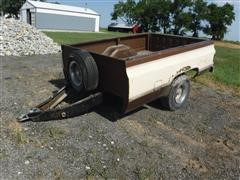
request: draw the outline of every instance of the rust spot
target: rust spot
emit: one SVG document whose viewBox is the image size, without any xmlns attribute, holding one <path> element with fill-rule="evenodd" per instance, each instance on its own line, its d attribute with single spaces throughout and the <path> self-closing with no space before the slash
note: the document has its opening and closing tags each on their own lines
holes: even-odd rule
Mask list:
<svg viewBox="0 0 240 180">
<path fill-rule="evenodd" d="M 176 74 L 178 74 L 176 75 L 181 74 L 185 72 L 190 70 L 192 68 L 189 66 L 187 66 L 182 68 L 178 71 L 177 72 Z"/>
</svg>

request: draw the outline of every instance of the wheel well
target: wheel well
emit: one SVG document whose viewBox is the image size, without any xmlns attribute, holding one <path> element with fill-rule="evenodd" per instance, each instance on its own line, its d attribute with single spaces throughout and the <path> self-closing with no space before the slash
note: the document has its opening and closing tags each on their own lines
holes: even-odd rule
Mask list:
<svg viewBox="0 0 240 180">
<path fill-rule="evenodd" d="M 170 89 L 170 86 L 173 81 L 180 76 L 185 75 L 186 75 L 190 78 L 188 79 L 194 78 L 199 74 L 199 70 L 198 68 L 195 68 L 182 72 L 176 76 L 172 79 L 171 78 L 170 84 L 164 87 L 163 88 L 161 94 L 161 96 L 166 96 L 166 95 Z"/>
<path fill-rule="evenodd" d="M 175 79 L 180 76 L 182 75 L 186 75 L 190 78 L 195 78 L 199 73 L 199 69 L 198 68 L 194 68 L 192 69 L 191 69 L 187 71 L 183 72 L 180 74 L 179 74 L 175 77 L 173 78 Z"/>
</svg>

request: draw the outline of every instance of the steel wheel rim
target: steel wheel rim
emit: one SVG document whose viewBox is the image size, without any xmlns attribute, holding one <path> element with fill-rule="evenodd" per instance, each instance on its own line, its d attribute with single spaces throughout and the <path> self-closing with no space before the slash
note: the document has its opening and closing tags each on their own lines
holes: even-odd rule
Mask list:
<svg viewBox="0 0 240 180">
<path fill-rule="evenodd" d="M 82 75 L 81 70 L 79 66 L 75 61 L 71 61 L 69 67 L 69 72 L 71 80 L 74 84 L 74 85 L 79 86 L 82 84 Z"/>
<path fill-rule="evenodd" d="M 178 105 L 179 104 L 183 103 L 186 98 L 187 94 L 186 86 L 182 85 L 179 85 L 176 90 L 175 97 L 175 101 Z"/>
</svg>

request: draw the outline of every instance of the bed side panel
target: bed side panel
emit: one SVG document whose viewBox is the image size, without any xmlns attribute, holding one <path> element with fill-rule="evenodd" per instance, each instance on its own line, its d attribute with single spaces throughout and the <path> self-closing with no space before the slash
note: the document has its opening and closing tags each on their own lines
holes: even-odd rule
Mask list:
<svg viewBox="0 0 240 180">
<path fill-rule="evenodd" d="M 210 45 L 208 46 L 189 51 L 177 54 L 145 63 L 133 66 L 127 68 L 127 73 L 129 81 L 129 102 L 127 110 L 128 111 L 152 100 L 158 98 L 160 89 L 170 84 L 175 77 L 191 69 L 199 69 L 199 71 L 208 67 L 213 66 L 213 60 L 215 52 L 214 45 Z"/>
<path fill-rule="evenodd" d="M 156 34 L 152 33 L 150 37 L 150 51 L 158 51 L 171 48 L 173 47 L 182 46 L 189 44 L 195 43 L 203 41 L 203 39 L 196 38 L 192 38 L 180 36 L 164 34 Z"/>
<path fill-rule="evenodd" d="M 139 64 L 146 63 L 151 61 L 155 61 L 157 59 L 163 58 L 174 55 L 181 53 L 190 51 L 196 49 L 200 48 L 213 44 L 213 42 L 211 41 L 201 41 L 203 42 L 193 43 L 195 44 L 190 44 L 182 46 L 171 48 L 159 51 L 157 51 L 148 56 L 141 57 L 131 60 L 127 61 L 127 67 L 134 66 Z"/>
<path fill-rule="evenodd" d="M 139 51 L 148 49 L 148 36 L 149 35 L 145 34 L 140 36 L 124 37 L 120 38 L 119 44 L 124 44 L 130 47 L 136 51 Z"/>
<path fill-rule="evenodd" d="M 125 109 L 127 105 L 128 101 L 128 97 L 129 89 L 128 79 L 126 71 L 126 66 L 124 61 L 119 60 L 105 56 L 98 54 L 94 53 L 91 53 L 97 64 L 99 72 L 99 89 L 101 92 L 108 93 L 112 94 L 119 97 L 123 100 L 123 109 Z"/>
<path fill-rule="evenodd" d="M 143 33 L 145 34 L 134 34 L 122 37 L 118 37 L 114 38 L 99 40 L 86 42 L 70 45 L 72 47 L 83 49 L 84 49 L 91 52 L 101 54 L 107 48 L 114 45 L 123 44 L 129 46 L 137 51 L 144 50 L 149 48 L 149 34 Z"/>
</svg>

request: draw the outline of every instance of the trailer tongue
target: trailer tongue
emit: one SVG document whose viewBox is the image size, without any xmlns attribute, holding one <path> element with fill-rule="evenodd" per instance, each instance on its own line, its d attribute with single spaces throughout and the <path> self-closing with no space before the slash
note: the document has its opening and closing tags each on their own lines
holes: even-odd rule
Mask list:
<svg viewBox="0 0 240 180">
<path fill-rule="evenodd" d="M 30 112 L 17 118 L 19 122 L 31 121 L 35 121 L 36 122 L 41 121 L 58 120 L 72 117 L 81 115 L 87 112 L 94 107 L 102 103 L 103 100 L 102 93 L 100 92 L 95 93 L 88 96 L 72 104 L 59 108 L 58 105 L 66 98 L 71 94 L 72 90 L 72 89 L 68 87 L 64 87 L 58 91 L 53 97 L 51 97 L 44 102 L 38 105 L 34 108 L 29 111 Z"/>
</svg>

